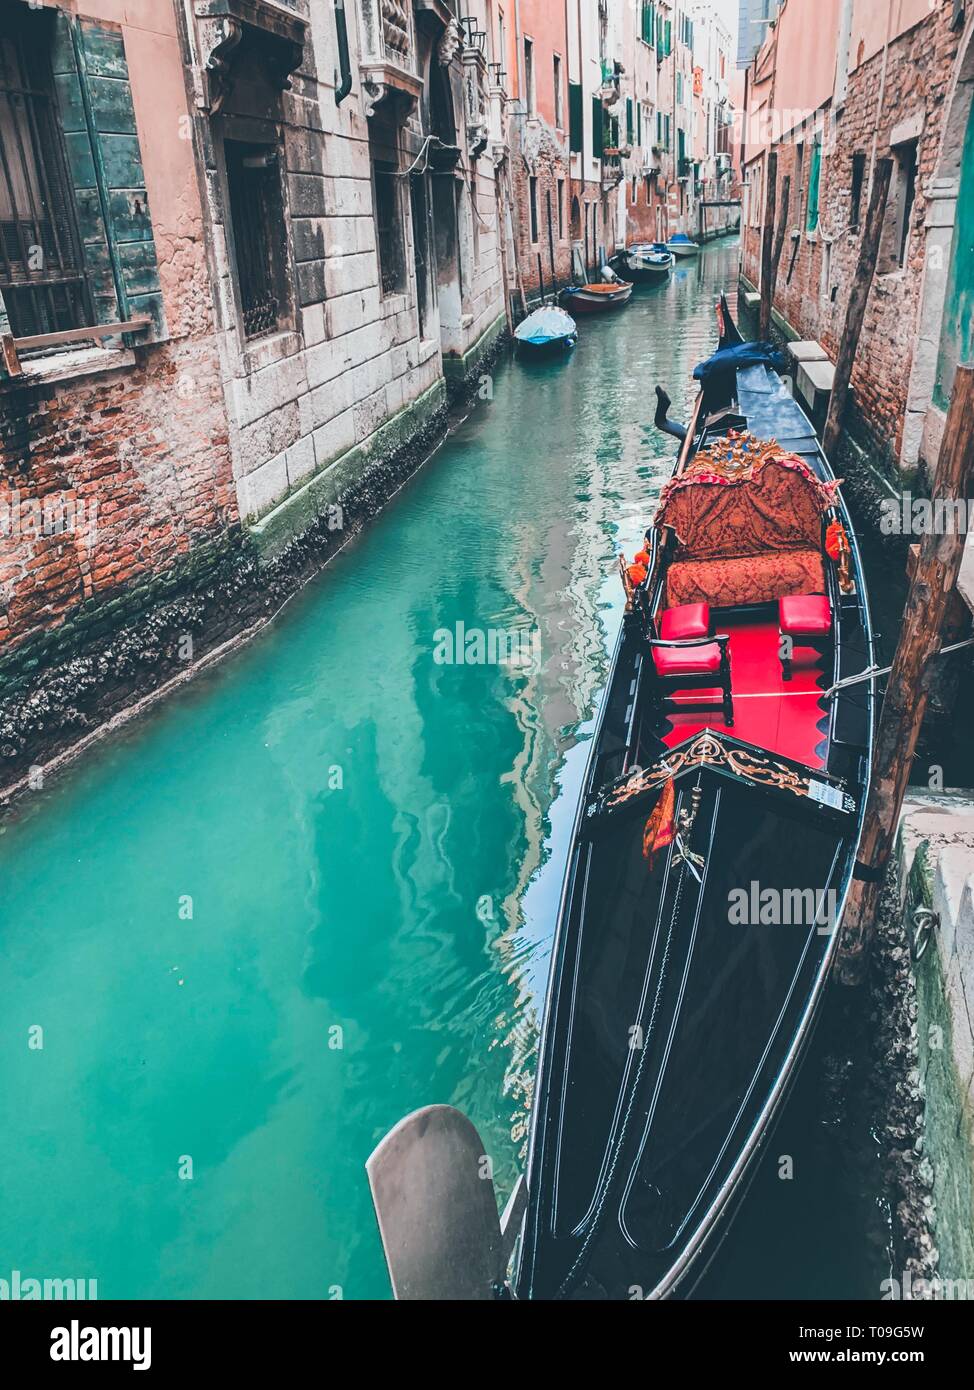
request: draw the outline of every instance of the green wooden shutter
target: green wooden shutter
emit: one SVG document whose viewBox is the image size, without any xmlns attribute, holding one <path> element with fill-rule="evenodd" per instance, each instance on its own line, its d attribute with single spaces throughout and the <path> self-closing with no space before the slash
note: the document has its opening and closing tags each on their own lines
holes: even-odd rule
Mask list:
<svg viewBox="0 0 974 1390">
<path fill-rule="evenodd" d="M 584 123 L 583 114 L 584 108 L 582 84 L 569 82 L 569 144 L 570 152 L 577 153 L 583 152 L 584 142 Z"/>
<path fill-rule="evenodd" d="M 123 39 L 119 30 L 90 20 L 71 21 L 59 13 L 53 55 L 56 91 L 78 212 L 81 235 L 97 319 L 101 323 L 147 314 L 154 325 L 139 341 L 158 340 L 166 335 L 157 261 Z"/>
<path fill-rule="evenodd" d="M 806 227 L 809 232 L 817 230 L 819 218 L 819 197 L 821 150 L 821 142 L 817 140 L 813 143 L 810 167 Z"/>
<path fill-rule="evenodd" d="M 641 102 L 638 102 L 636 108 L 637 134 L 637 145 L 641 147 L 643 138 L 642 133 L 642 114 L 643 110 Z"/>
<path fill-rule="evenodd" d="M 602 102 L 599 97 L 592 97 L 592 150 L 594 158 L 601 158 L 604 150 L 604 114 Z"/>
</svg>

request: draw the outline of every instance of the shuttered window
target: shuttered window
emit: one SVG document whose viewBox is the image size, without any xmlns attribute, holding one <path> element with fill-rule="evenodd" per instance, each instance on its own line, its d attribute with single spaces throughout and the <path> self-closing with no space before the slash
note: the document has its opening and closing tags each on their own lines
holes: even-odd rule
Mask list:
<svg viewBox="0 0 974 1390">
<path fill-rule="evenodd" d="M 632 98 L 627 98 L 626 109 L 626 130 L 627 144 L 631 146 L 634 141 L 634 106 Z"/>
<path fill-rule="evenodd" d="M 17 6 L 6 14 L 0 28 L 0 291 L 5 295 L 7 332 L 19 338 L 77 328 L 92 322 L 92 311 L 54 93 L 50 54 L 53 26 L 50 14 L 28 12 Z"/>
<path fill-rule="evenodd" d="M 583 151 L 584 134 L 583 109 L 584 111 L 582 84 L 569 82 L 569 140 L 570 152 L 579 153 Z"/>
<path fill-rule="evenodd" d="M 656 41 L 656 31 L 657 21 L 655 4 L 644 2 L 642 6 L 641 19 L 641 37 L 649 46 L 654 46 Z"/>
<path fill-rule="evenodd" d="M 52 59 L 56 91 L 85 264 L 96 320 L 99 324 L 146 314 L 153 320 L 149 341 L 165 336 L 161 289 L 123 39 L 119 30 L 90 20 L 73 21 L 59 12 L 55 24 Z"/>
<path fill-rule="evenodd" d="M 601 100 L 597 97 L 592 98 L 592 150 L 594 158 L 601 158 L 604 150 L 604 110 Z"/>
<path fill-rule="evenodd" d="M 817 230 L 819 218 L 819 196 L 821 153 L 821 143 L 817 138 L 812 145 L 810 165 L 807 209 L 806 228 L 809 232 Z"/>
</svg>

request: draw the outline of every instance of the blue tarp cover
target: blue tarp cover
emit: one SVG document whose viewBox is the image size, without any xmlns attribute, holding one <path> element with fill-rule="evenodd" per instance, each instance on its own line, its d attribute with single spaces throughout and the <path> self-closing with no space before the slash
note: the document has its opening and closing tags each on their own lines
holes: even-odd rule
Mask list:
<svg viewBox="0 0 974 1390">
<path fill-rule="evenodd" d="M 545 306 L 536 310 L 526 317 L 515 331 L 515 336 L 519 341 L 535 343 L 551 341 L 570 336 L 578 331 L 575 320 L 563 310 L 555 306 Z"/>
<path fill-rule="evenodd" d="M 788 365 L 787 360 L 774 346 L 770 341 L 762 342 L 747 342 L 719 350 L 694 368 L 693 378 L 701 382 L 705 382 L 716 373 L 763 365 L 771 368 L 777 372 L 786 372 Z"/>
</svg>

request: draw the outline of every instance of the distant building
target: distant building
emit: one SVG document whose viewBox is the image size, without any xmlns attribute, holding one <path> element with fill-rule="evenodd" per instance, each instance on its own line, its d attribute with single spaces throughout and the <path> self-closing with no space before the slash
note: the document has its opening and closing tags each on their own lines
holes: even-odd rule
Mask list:
<svg viewBox="0 0 974 1390">
<path fill-rule="evenodd" d="M 769 22 L 776 16 L 779 6 L 779 0 L 739 0 L 738 42 L 736 64 L 740 68 L 746 68 L 751 62 L 766 37 Z"/>
</svg>

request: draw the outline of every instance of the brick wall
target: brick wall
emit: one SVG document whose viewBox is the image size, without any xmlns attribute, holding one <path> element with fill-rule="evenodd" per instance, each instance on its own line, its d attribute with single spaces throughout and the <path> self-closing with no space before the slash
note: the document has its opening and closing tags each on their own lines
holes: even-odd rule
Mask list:
<svg viewBox="0 0 974 1390">
<path fill-rule="evenodd" d="M 922 286 L 925 239 L 926 188 L 935 173 L 943 131 L 942 120 L 958 45 L 958 35 L 950 30 L 950 6 L 944 6 L 890 44 L 884 83 L 882 51 L 851 71 L 845 105 L 834 122 L 828 107 L 824 113 L 832 128 L 823 141 L 819 228 L 811 234 L 805 229 L 811 141 L 806 135 L 800 190 L 798 186 L 796 144 L 788 140 L 777 147 L 779 204 L 783 177 L 792 176 L 788 227 L 801 231 L 797 243 L 786 236 L 773 304 L 802 338 L 819 340 L 833 358 L 837 353 L 861 242 L 861 230 L 849 229 L 853 156 L 858 151 L 866 155 L 866 173 L 861 199 L 860 225 L 864 227 L 873 136 L 878 133 L 877 157 L 890 154 L 890 135 L 919 117 L 915 200 L 903 268 L 891 270 L 880 264 L 873 283 L 852 378 L 854 427 L 876 450 L 899 455 Z M 747 278 L 757 286 L 760 280 L 761 228 L 747 226 L 742 237 L 742 267 Z M 895 202 L 896 165 L 889 203 Z M 878 112 L 881 86 L 884 107 Z"/>
<path fill-rule="evenodd" d="M 167 573 L 198 543 L 219 538 L 238 519 L 215 344 L 205 340 L 145 350 L 140 363 L 60 383 L 7 386 L 3 394 L 0 433 L 0 649 L 4 654 L 34 632 L 56 628 L 76 606 L 95 597 L 106 600 L 147 577 Z"/>
<path fill-rule="evenodd" d="M 567 153 L 564 139 L 541 119 L 516 119 L 511 122 L 510 136 L 511 150 L 510 160 L 512 193 L 514 204 L 514 227 L 519 265 L 526 294 L 530 297 L 539 294 L 542 271 L 546 290 L 550 292 L 552 284 L 551 243 L 554 245 L 554 278 L 559 287 L 569 283 L 571 276 L 571 248 L 570 231 L 571 197 Z M 532 238 L 531 199 L 531 179 L 536 180 L 537 239 Z M 549 242 L 547 200 L 550 195 L 552 236 Z M 561 199 L 561 219 L 559 231 L 559 195 Z M 538 264 L 539 254 L 541 258 L 541 273 Z"/>
</svg>

